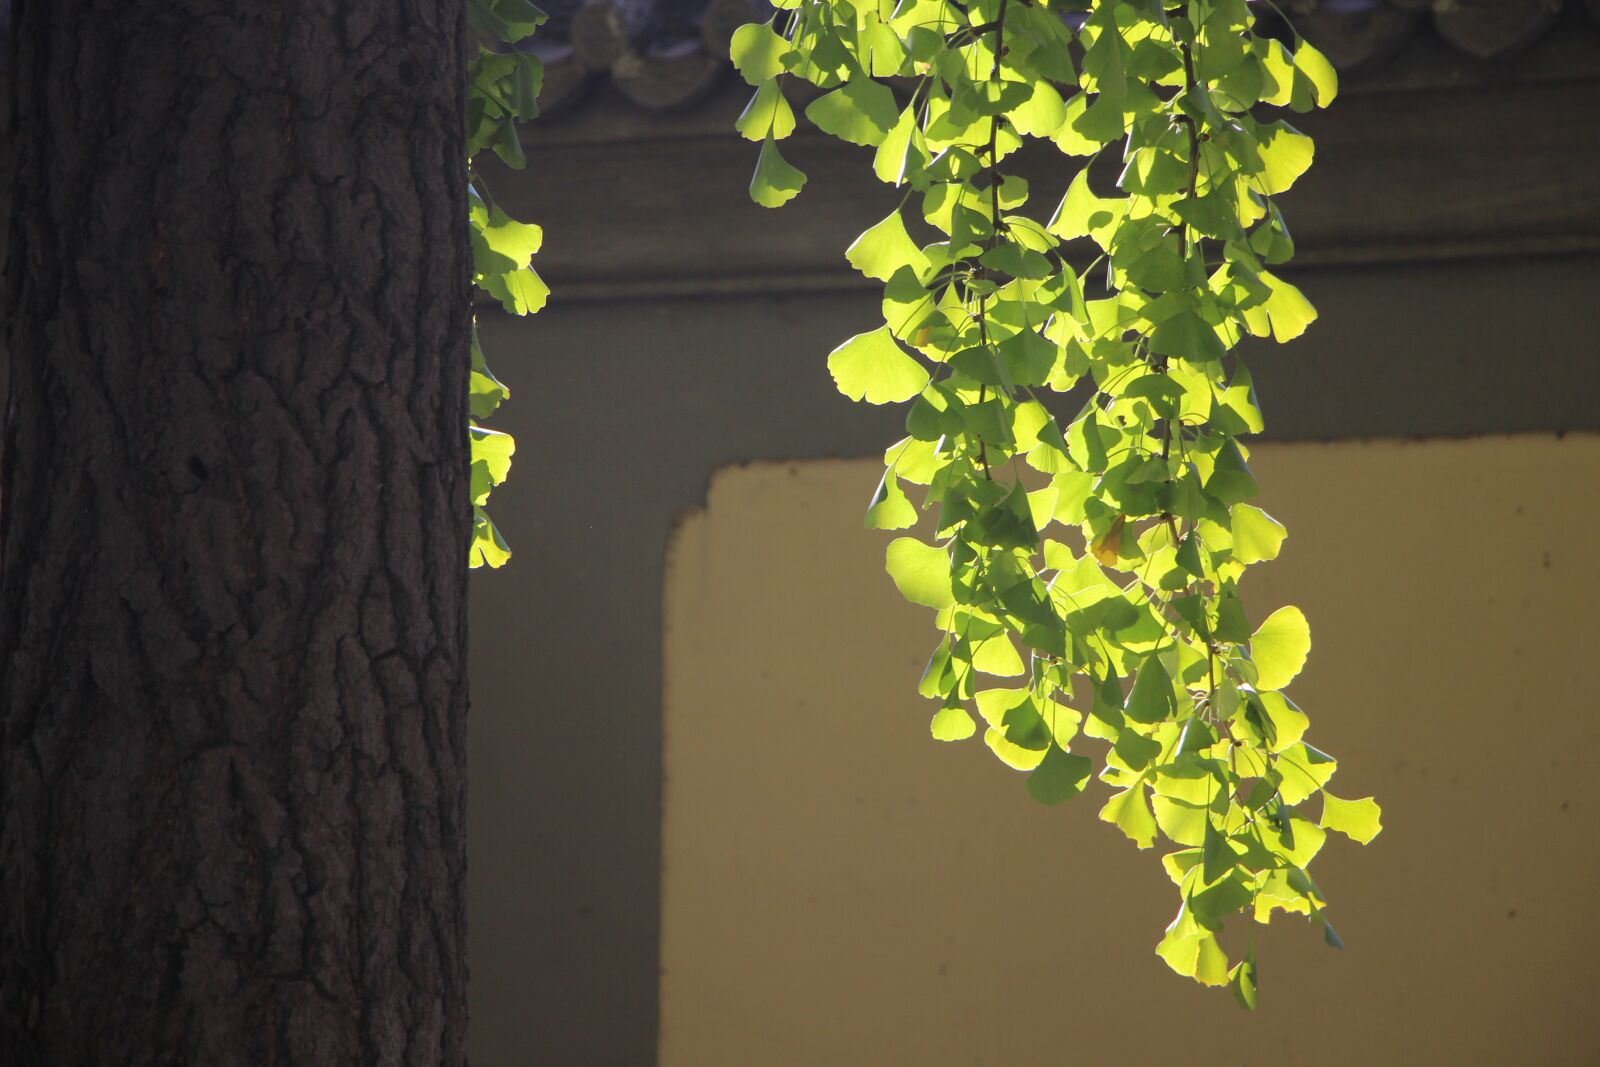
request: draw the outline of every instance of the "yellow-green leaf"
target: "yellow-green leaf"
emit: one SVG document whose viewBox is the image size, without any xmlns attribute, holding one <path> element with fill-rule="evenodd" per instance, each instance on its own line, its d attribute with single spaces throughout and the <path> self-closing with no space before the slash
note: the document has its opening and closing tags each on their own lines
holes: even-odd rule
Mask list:
<svg viewBox="0 0 1600 1067">
<path fill-rule="evenodd" d="M 1276 611 L 1265 620 L 1250 639 L 1250 653 L 1257 672 L 1257 689 L 1276 690 L 1288 685 L 1303 667 L 1311 647 L 1309 626 L 1303 612 L 1295 606 L 1286 606 Z"/>
<path fill-rule="evenodd" d="M 976 724 L 972 717 L 963 706 L 956 704 L 943 707 L 933 716 L 930 725 L 930 732 L 933 739 L 948 742 L 965 740 L 973 736 L 976 731 Z"/>
<path fill-rule="evenodd" d="M 751 85 L 761 85 L 784 71 L 783 59 L 790 52 L 790 45 L 766 23 L 748 23 L 734 31 L 730 44 L 730 58 L 742 77 Z"/>
<path fill-rule="evenodd" d="M 854 336 L 835 349 L 828 357 L 828 367 L 840 392 L 853 400 L 879 404 L 903 402 L 918 394 L 928 384 L 929 374 L 923 366 L 904 352 L 885 326 L 876 330 Z"/>
<path fill-rule="evenodd" d="M 1310 83 L 1314 98 L 1311 102 L 1318 107 L 1327 107 L 1337 95 L 1338 79 L 1336 71 L 1325 55 L 1308 42 L 1302 39 L 1296 48 L 1293 61 L 1296 72 Z"/>
<path fill-rule="evenodd" d="M 1248 504 L 1239 503 L 1230 508 L 1230 513 L 1233 541 L 1233 557 L 1242 565 L 1275 559 L 1287 534 L 1285 527 L 1261 509 Z"/>
<path fill-rule="evenodd" d="M 860 235 L 846 251 L 846 258 L 854 268 L 867 277 L 886 282 L 901 268 L 909 266 L 918 275 L 929 266 L 928 259 L 909 236 L 900 212 L 896 210 Z"/>
<path fill-rule="evenodd" d="M 876 529 L 899 529 L 915 525 L 918 513 L 901 488 L 898 480 L 892 471 L 886 470 L 883 478 L 880 482 L 865 517 L 865 526 Z"/>
<path fill-rule="evenodd" d="M 1157 825 L 1145 794 L 1142 777 L 1130 787 L 1115 794 L 1099 812 L 1099 819 L 1117 825 L 1140 849 L 1148 848 L 1153 844 L 1157 831 Z"/>
<path fill-rule="evenodd" d="M 770 80 L 761 84 L 735 123 L 735 129 L 747 140 L 759 142 L 768 138 L 783 139 L 791 135 L 795 127 L 795 121 L 792 109 L 775 80 Z"/>
<path fill-rule="evenodd" d="M 1323 807 L 1320 824 L 1324 828 L 1338 831 L 1362 844 L 1367 844 L 1381 832 L 1381 809 L 1372 797 L 1353 800 L 1344 800 L 1323 791 Z"/>
<path fill-rule="evenodd" d="M 903 596 L 909 601 L 937 609 L 946 607 L 954 602 L 949 571 L 950 562 L 947 550 L 925 544 L 912 537 L 900 537 L 891 542 L 886 551 L 886 570 Z"/>
<path fill-rule="evenodd" d="M 778 150 L 774 139 L 769 136 L 764 142 L 758 158 L 757 166 L 750 187 L 750 195 L 755 202 L 765 207 L 776 208 L 791 200 L 799 193 L 805 182 L 805 175 L 786 161 Z"/>
</svg>

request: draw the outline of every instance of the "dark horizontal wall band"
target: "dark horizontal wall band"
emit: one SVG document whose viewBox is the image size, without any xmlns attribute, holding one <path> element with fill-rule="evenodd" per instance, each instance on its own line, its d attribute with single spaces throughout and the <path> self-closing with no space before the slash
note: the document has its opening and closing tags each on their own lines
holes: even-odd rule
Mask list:
<svg viewBox="0 0 1600 1067">
<path fill-rule="evenodd" d="M 486 312 L 481 329 L 514 398 L 496 421 L 519 441 L 512 479 L 495 497 L 496 515 L 517 553 L 508 569 L 476 578 L 473 590 L 470 860 L 473 1057 L 478 1064 L 642 1067 L 655 1061 L 660 963 L 662 586 L 669 532 L 683 514 L 702 505 L 712 472 L 736 462 L 871 456 L 902 434 L 902 411 L 851 404 L 833 390 L 824 356 L 844 336 L 872 326 L 877 301 L 867 292 L 570 303 L 559 287 L 548 310 L 526 321 Z M 1305 337 L 1287 346 L 1257 345 L 1249 355 L 1271 438 L 1294 440 L 1599 430 L 1600 255 L 1305 271 L 1296 277 L 1323 313 Z"/>
<path fill-rule="evenodd" d="M 830 272 L 763 275 L 696 276 L 592 282 L 573 281 L 560 286 L 561 298 L 566 303 L 634 301 L 652 299 L 759 296 L 781 293 L 829 293 L 878 292 L 882 285 L 847 268 Z M 1316 256 L 1302 256 L 1296 264 L 1279 271 L 1288 277 L 1299 277 L 1305 268 L 1345 267 L 1360 268 L 1376 264 L 1445 263 L 1476 259 L 1519 259 L 1589 252 L 1600 248 L 1600 242 L 1581 234 L 1551 234 L 1498 240 L 1490 247 L 1480 240 L 1470 238 L 1398 245 L 1383 250 L 1372 246 L 1344 251 L 1333 249 Z"/>
<path fill-rule="evenodd" d="M 1600 251 L 1600 197 L 1594 196 L 1594 175 L 1600 172 L 1600 138 L 1593 135 L 1595 113 L 1600 115 L 1600 80 L 1461 87 L 1422 93 L 1349 95 L 1326 113 L 1291 117 L 1317 139 L 1317 164 L 1282 201 L 1297 243 L 1299 267 Z M 890 211 L 903 195 L 871 178 L 868 150 L 812 135 L 796 135 L 784 148 L 810 178 L 797 200 L 774 212 L 750 204 L 745 190 L 756 147 L 726 132 L 641 140 L 560 140 L 532 150 L 535 164 L 523 174 L 490 176 L 491 189 L 516 215 L 540 220 L 548 231 L 539 269 L 556 290 L 574 299 L 630 298 L 659 294 L 759 293 L 853 284 L 841 252 L 857 234 Z M 1035 211 L 1049 212 L 1080 163 L 1044 146 L 1024 157 Z M 745 91 L 735 87 L 719 104 L 729 128 Z"/>
</svg>

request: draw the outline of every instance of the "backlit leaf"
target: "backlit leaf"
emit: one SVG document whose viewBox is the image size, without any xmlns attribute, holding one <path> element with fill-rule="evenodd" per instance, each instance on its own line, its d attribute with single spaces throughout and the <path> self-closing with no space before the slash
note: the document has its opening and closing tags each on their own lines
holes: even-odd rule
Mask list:
<svg viewBox="0 0 1600 1067">
<path fill-rule="evenodd" d="M 1353 800 L 1343 800 L 1323 791 L 1323 807 L 1320 824 L 1324 828 L 1338 831 L 1362 844 L 1367 844 L 1381 832 L 1381 809 L 1372 797 Z"/>
<path fill-rule="evenodd" d="M 929 375 L 923 366 L 904 352 L 885 326 L 876 330 L 854 336 L 834 350 L 828 357 L 828 368 L 840 392 L 853 400 L 879 404 L 903 402 L 920 393 L 928 383 Z"/>
<path fill-rule="evenodd" d="M 1130 787 L 1114 795 L 1099 812 L 1099 819 L 1117 825 L 1140 849 L 1149 848 L 1154 841 L 1158 829 L 1141 780 Z"/>
<path fill-rule="evenodd" d="M 769 135 L 762 146 L 750 188 L 751 198 L 760 205 L 771 208 L 779 207 L 798 195 L 806 180 L 804 174 L 792 166 L 782 157 L 773 138 Z"/>
<path fill-rule="evenodd" d="M 1277 610 L 1265 620 L 1250 639 L 1251 658 L 1257 672 L 1257 689 L 1274 690 L 1283 688 L 1300 672 L 1309 654 L 1311 643 L 1309 626 L 1301 609 L 1293 606 L 1286 606 Z"/>
<path fill-rule="evenodd" d="M 886 570 L 903 596 L 909 601 L 937 609 L 946 607 L 954 602 L 951 587 L 949 554 L 943 549 L 925 544 L 912 537 L 900 537 L 891 542 L 886 551 Z"/>
</svg>

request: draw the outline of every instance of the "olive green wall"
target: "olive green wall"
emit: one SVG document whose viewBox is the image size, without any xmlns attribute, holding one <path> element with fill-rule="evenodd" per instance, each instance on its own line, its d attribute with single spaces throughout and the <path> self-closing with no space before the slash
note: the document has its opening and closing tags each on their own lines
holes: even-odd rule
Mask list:
<svg viewBox="0 0 1600 1067">
<path fill-rule="evenodd" d="M 876 302 L 869 291 L 579 302 L 560 297 L 530 321 L 484 314 L 484 345 L 514 397 L 494 422 L 519 440 L 512 480 L 494 496 L 494 510 L 516 553 L 508 570 L 474 577 L 472 610 L 473 706 L 469 734 L 469 918 L 474 1062 L 485 1067 L 648 1067 L 657 1057 L 662 933 L 662 595 L 669 535 L 681 517 L 705 505 L 712 471 L 741 462 L 872 456 L 901 433 L 901 412 L 851 404 L 834 392 L 823 357 L 840 339 L 871 324 Z M 1600 257 L 1588 255 L 1317 269 L 1293 274 L 1323 315 L 1293 346 L 1256 348 L 1250 356 L 1271 437 L 1315 440 L 1600 429 Z M 1480 521 L 1479 494 L 1418 486 L 1428 511 L 1397 516 L 1381 539 L 1411 551 Z M 1339 527 L 1291 515 L 1290 558 L 1262 569 L 1262 597 L 1278 582 L 1302 595 L 1295 567 L 1326 575 L 1346 543 L 1318 544 L 1316 530 Z M 871 476 L 854 474 L 844 500 L 846 531 L 829 541 L 868 560 L 858 594 L 891 611 L 896 601 L 877 568 L 881 539 L 855 528 Z M 1382 615 L 1441 595 L 1402 574 L 1378 591 L 1351 579 L 1337 588 Z M 911 709 L 877 713 L 886 759 L 934 758 Z M 1136 969 L 1155 965 L 1147 954 L 1168 903 L 1159 883 L 1149 885 L 1155 903 L 1115 944 Z M 1311 680 L 1348 660 L 1329 651 L 1341 608 L 1308 601 L 1319 640 Z M 1468 645 L 1457 656 L 1496 684 L 1520 683 L 1516 659 Z M 780 669 L 794 650 L 775 642 L 747 665 L 748 648 L 727 650 L 728 670 Z M 1374 767 L 1332 733 L 1343 709 L 1318 699 L 1324 740 L 1362 774 Z M 905 699 L 905 664 L 927 653 L 915 642 L 881 664 L 884 692 Z M 851 619 L 852 607 L 812 617 L 811 649 Z M 1298 479 L 1269 466 L 1263 478 L 1273 507 Z M 1148 877 L 1154 861 L 1109 841 L 1114 860 Z M 1500 600 L 1546 596 L 1544 585 L 1483 591 Z M 979 788 L 1012 790 L 1000 768 L 982 765 Z M 1600 481 L 1594 461 L 1567 477 L 1575 489 Z M 1334 871 L 1367 871 L 1364 856 L 1334 857 Z M 1567 516 L 1553 526 L 1560 536 L 1579 536 L 1583 524 Z M 1570 702 L 1548 713 L 1552 722 L 1578 722 Z M 1358 910 L 1335 879 L 1340 918 Z M 1268 959 L 1269 996 L 1288 977 Z M 1419 668 L 1457 676 L 1461 669 L 1429 659 Z M 1146 969 L 1151 988 L 1182 984 Z M 1354 928 L 1352 953 L 1373 941 Z M 1370 851 L 1381 857 L 1395 834 Z"/>
<path fill-rule="evenodd" d="M 1260 445 L 1252 457 L 1267 507 L 1291 530 L 1283 555 L 1246 582 L 1247 605 L 1257 618 L 1290 598 L 1310 614 L 1315 648 L 1294 695 L 1313 716 L 1312 740 L 1342 760 L 1333 786 L 1342 796 L 1378 795 L 1387 829 L 1366 849 L 1333 836 L 1315 866 L 1347 950 L 1330 952 L 1316 929 L 1294 917 L 1256 928 L 1263 1006 L 1254 1018 L 1238 1014 L 1229 996 L 1173 976 L 1151 950 L 1177 904 L 1154 850 L 1143 854 L 1096 816 L 1103 786 L 1060 808 L 1040 808 L 978 739 L 956 746 L 931 742 L 915 681 L 934 639 L 930 613 L 901 601 L 881 569 L 885 535 L 862 530 L 860 515 L 882 468 L 872 461 L 762 464 L 719 471 L 705 507 L 680 525 L 669 550 L 666 595 L 661 1060 L 664 1067 L 1150 1063 L 1171 1057 L 1198 1064 L 1588 1064 L 1600 1061 L 1600 938 L 1592 915 L 1600 862 L 1594 847 L 1600 728 L 1585 668 L 1597 649 L 1592 611 L 1600 585 L 1600 436 L 1544 436 L 1454 441 Z"/>
</svg>

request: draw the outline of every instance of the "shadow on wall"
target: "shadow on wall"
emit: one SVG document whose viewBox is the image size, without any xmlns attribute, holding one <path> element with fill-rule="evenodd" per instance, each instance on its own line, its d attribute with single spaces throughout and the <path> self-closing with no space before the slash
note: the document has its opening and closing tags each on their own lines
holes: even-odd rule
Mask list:
<svg viewBox="0 0 1600 1067">
<path fill-rule="evenodd" d="M 1290 528 L 1283 558 L 1258 570 L 1245 596 L 1255 619 L 1290 599 L 1308 611 L 1316 645 L 1294 695 L 1312 716 L 1311 740 L 1341 760 L 1334 786 L 1344 796 L 1378 795 L 1388 829 L 1366 850 L 1333 836 L 1314 868 L 1348 950 L 1327 951 L 1317 930 L 1295 916 L 1228 932 L 1233 953 L 1254 933 L 1262 977 L 1261 1010 L 1246 1017 L 1227 995 L 1173 976 L 1151 951 L 1177 904 L 1154 850 L 1143 854 L 1095 816 L 1105 787 L 1060 808 L 1039 808 L 978 740 L 948 747 L 930 741 L 915 682 L 935 639 L 926 610 L 901 602 L 881 569 L 885 537 L 861 529 L 860 514 L 882 468 L 870 460 L 725 468 L 714 481 L 707 508 L 683 522 L 671 548 L 666 592 L 664 865 L 661 1018 L 662 1067 L 868 1065 L 1034 1065 L 1179 1058 L 1192 1063 L 1590 1064 L 1600 1060 L 1593 991 L 1600 983 L 1600 939 L 1591 915 L 1600 862 L 1591 846 L 1600 726 L 1579 669 L 1594 653 L 1591 611 L 1600 583 L 1592 532 L 1600 522 L 1600 437 L 1522 437 L 1450 442 L 1256 446 L 1253 463 L 1267 492 L 1260 502 Z"/>
</svg>

